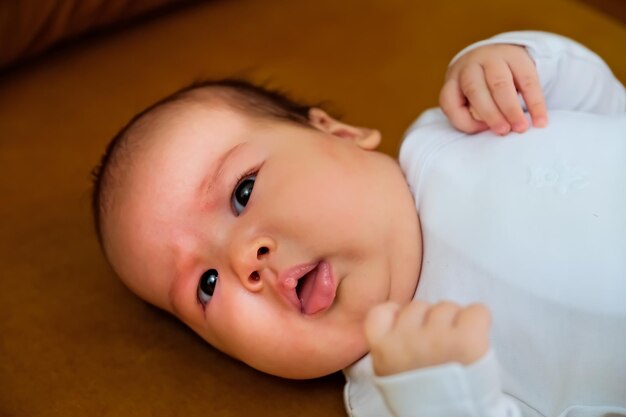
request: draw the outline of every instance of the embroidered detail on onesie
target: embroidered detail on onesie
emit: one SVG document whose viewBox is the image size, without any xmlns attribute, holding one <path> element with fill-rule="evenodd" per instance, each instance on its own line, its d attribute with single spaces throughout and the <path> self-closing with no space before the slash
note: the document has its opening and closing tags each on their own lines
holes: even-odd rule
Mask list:
<svg viewBox="0 0 626 417">
<path fill-rule="evenodd" d="M 555 193 L 564 194 L 572 190 L 580 190 L 586 187 L 589 183 L 589 174 L 585 171 L 569 165 L 564 161 L 558 160 L 551 166 L 541 166 L 535 165 L 529 167 L 529 171 L 528 184 L 533 187 L 540 188 L 552 188 Z"/>
</svg>

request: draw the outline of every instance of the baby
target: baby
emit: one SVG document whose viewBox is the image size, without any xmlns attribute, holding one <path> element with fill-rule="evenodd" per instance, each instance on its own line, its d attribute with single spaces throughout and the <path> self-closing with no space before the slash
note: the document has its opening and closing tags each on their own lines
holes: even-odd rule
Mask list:
<svg viewBox="0 0 626 417">
<path fill-rule="evenodd" d="M 111 142 L 95 175 L 94 212 L 99 239 L 108 260 L 124 283 L 141 298 L 174 314 L 213 346 L 259 370 L 287 378 L 312 378 L 344 369 L 348 382 L 345 390 L 347 413 L 356 416 L 589 416 L 626 415 L 626 221 L 626 92 L 601 59 L 572 40 L 542 32 L 512 32 L 469 46 L 452 61 L 440 98 L 441 109 L 429 110 L 408 130 L 398 162 L 376 150 L 381 138 L 378 131 L 340 122 L 319 108 L 299 105 L 275 93 L 238 81 L 209 82 L 182 90 L 139 113 Z"/>
</svg>

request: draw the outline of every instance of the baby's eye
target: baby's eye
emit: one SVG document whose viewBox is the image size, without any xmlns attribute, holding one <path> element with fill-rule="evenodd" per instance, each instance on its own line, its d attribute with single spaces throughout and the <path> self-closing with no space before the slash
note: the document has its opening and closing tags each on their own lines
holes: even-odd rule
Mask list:
<svg viewBox="0 0 626 417">
<path fill-rule="evenodd" d="M 197 297 L 201 304 L 205 305 L 209 302 L 213 295 L 218 279 L 218 272 L 214 269 L 210 269 L 203 273 L 200 278 L 197 289 Z"/>
<path fill-rule="evenodd" d="M 238 184 L 235 188 L 231 198 L 231 203 L 234 211 L 236 215 L 241 214 L 247 204 L 252 192 L 256 178 L 256 174 L 252 175 L 249 175 L 243 178 Z"/>
</svg>

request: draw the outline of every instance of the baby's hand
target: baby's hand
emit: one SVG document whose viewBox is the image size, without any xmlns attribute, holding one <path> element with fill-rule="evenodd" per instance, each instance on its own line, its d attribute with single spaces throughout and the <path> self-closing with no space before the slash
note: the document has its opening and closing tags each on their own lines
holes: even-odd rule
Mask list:
<svg viewBox="0 0 626 417">
<path fill-rule="evenodd" d="M 419 368 L 453 362 L 469 364 L 481 358 L 489 349 L 490 312 L 481 304 L 473 304 L 463 308 L 451 302 L 441 302 L 434 305 L 419 301 L 413 301 L 402 308 L 392 301 L 375 307 L 368 314 L 365 324 L 366 337 L 370 347 L 375 373 L 380 376 L 389 375 Z"/>
<path fill-rule="evenodd" d="M 547 123 L 547 113 L 543 94 L 534 62 L 523 46 L 504 44 L 496 44 L 479 47 L 461 56 L 448 70 L 445 82 L 440 94 L 440 106 L 454 127 L 466 133 L 475 133 L 490 129 L 503 136 L 511 131 L 524 132 L 529 128 L 518 98 L 518 90 L 521 94 L 531 116 L 534 127 L 544 127 Z"/>
</svg>

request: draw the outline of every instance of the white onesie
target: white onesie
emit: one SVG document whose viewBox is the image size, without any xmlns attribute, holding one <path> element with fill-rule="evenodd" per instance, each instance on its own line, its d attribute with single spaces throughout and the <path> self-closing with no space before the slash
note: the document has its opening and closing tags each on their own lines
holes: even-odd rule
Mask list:
<svg viewBox="0 0 626 417">
<path fill-rule="evenodd" d="M 491 42 L 524 45 L 536 63 L 548 107 L 549 127 L 501 137 L 489 132 L 469 136 L 452 128 L 439 108 L 426 111 L 408 131 L 400 153 L 400 162 L 415 199 L 422 227 L 424 249 L 422 269 L 415 299 L 435 302 L 446 299 L 465 305 L 474 302 L 484 302 L 492 312 L 491 352 L 470 367 L 452 363 L 380 378 L 374 376 L 369 355 L 345 370 L 347 381 L 344 394 L 348 413 L 355 417 L 462 417 L 512 417 L 516 416 L 579 417 L 626 416 L 626 92 L 603 61 L 592 52 L 567 38 L 542 32 L 510 32 L 473 45 L 458 54 Z"/>
</svg>

